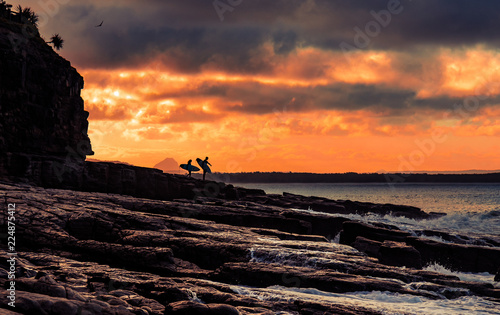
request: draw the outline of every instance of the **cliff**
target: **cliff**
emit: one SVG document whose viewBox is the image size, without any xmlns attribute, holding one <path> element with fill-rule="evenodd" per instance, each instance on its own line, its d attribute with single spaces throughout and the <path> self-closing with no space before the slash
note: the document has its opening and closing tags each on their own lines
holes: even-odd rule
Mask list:
<svg viewBox="0 0 500 315">
<path fill-rule="evenodd" d="M 45 186 L 74 186 L 80 184 L 85 156 L 93 154 L 87 133 L 88 123 L 88 112 L 84 110 L 84 102 L 80 95 L 84 82 L 82 77 L 70 63 L 55 52 L 40 36 L 32 26 L 2 18 L 0 24 L 0 175 L 21 177 Z"/>
</svg>

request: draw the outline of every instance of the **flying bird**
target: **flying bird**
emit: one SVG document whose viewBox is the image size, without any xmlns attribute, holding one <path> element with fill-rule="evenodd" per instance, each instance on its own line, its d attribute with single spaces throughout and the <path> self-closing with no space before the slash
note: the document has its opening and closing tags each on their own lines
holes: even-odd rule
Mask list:
<svg viewBox="0 0 500 315">
<path fill-rule="evenodd" d="M 101 27 L 102 26 L 104 21 L 103 21 L 98 25 L 94 27 Z"/>
</svg>

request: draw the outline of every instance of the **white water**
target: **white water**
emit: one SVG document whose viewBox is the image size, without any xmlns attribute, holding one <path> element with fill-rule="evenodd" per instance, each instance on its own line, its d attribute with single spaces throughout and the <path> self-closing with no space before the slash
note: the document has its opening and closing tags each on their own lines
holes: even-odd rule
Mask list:
<svg viewBox="0 0 500 315">
<path fill-rule="evenodd" d="M 469 236 L 489 236 L 500 241 L 500 215 L 488 213 L 472 213 L 464 212 L 460 213 L 456 213 L 451 213 L 445 216 L 436 219 L 424 220 L 416 220 L 403 217 L 396 217 L 389 215 L 385 215 L 371 214 L 367 215 L 349 214 L 334 214 L 322 213 L 322 214 L 335 217 L 342 217 L 369 223 L 370 222 L 378 222 L 397 226 L 400 229 L 411 233 L 418 231 L 427 229 L 436 230 L 459 234 Z M 297 211 L 313 213 L 318 213 L 317 211 L 309 210 L 293 209 Z M 444 242 L 438 238 L 433 239 Z"/>
<path fill-rule="evenodd" d="M 445 299 L 434 300 L 418 296 L 386 292 L 375 291 L 367 292 L 354 292 L 341 294 L 322 291 L 310 288 L 291 288 L 279 286 L 273 286 L 263 289 L 240 286 L 231 286 L 231 289 L 236 293 L 253 297 L 267 301 L 281 301 L 292 302 L 296 300 L 303 300 L 344 305 L 345 306 L 362 307 L 387 314 L 433 314 L 440 315 L 445 314 L 449 315 L 488 314 L 500 314 L 500 303 L 487 300 L 474 296 L 466 296 L 451 300 Z"/>
<path fill-rule="evenodd" d="M 292 183 L 290 184 L 234 184 L 243 187 L 264 189 L 268 193 L 275 193 L 280 194 L 287 192 L 308 196 L 316 196 L 329 198 L 335 200 L 348 200 L 379 203 L 388 203 L 409 205 L 418 207 L 427 212 L 445 212 L 446 216 L 431 220 L 415 220 L 399 217 L 372 215 L 365 216 L 353 215 L 343 215 L 341 216 L 368 222 L 373 221 L 396 225 L 404 230 L 410 231 L 429 229 L 473 235 L 479 234 L 492 236 L 494 238 L 500 238 L 500 184 L 399 184 L 390 186 L 382 183 L 370 184 L 302 184 Z"/>
<path fill-rule="evenodd" d="M 415 220 L 402 217 L 383 216 L 372 214 L 364 216 L 352 214 L 348 215 L 324 214 L 334 216 L 340 216 L 367 222 L 380 222 L 397 226 L 401 229 L 414 233 L 425 229 L 440 230 L 453 234 L 500 239 L 500 185 L 440 184 L 404 184 L 388 190 L 386 185 L 328 184 L 241 184 L 250 188 L 262 188 L 268 193 L 276 193 L 289 192 L 309 196 L 317 196 L 335 199 L 346 199 L 369 202 L 403 204 L 420 207 L 425 211 L 446 212 L 446 216 L 431 220 Z M 449 315 L 462 314 L 500 314 L 500 302 L 469 295 L 466 289 L 460 289 L 467 295 L 454 299 L 446 299 L 443 295 L 435 300 L 420 296 L 377 291 L 367 292 L 355 292 L 340 294 L 321 291 L 316 289 L 275 286 L 264 288 L 254 288 L 239 286 L 232 286 L 232 291 L 264 300 L 283 301 L 305 300 L 363 307 L 386 314 L 445 314 Z M 250 252 L 252 260 L 267 263 L 278 263 L 282 265 L 321 268 L 325 266 L 335 271 L 335 262 L 322 252 L 330 251 L 345 252 L 346 255 L 353 255 L 344 247 L 316 248 L 312 245 L 297 245 L 304 242 L 294 241 L 295 247 L 282 241 L 271 240 L 264 246 L 253 247 Z M 487 273 L 467 273 L 451 271 L 439 265 L 429 265 L 426 270 L 457 276 L 460 280 L 489 283 L 500 289 L 500 283 L 493 281 L 494 275 Z M 419 290 L 420 283 L 411 283 L 404 286 L 411 290 Z M 287 279 L 287 285 L 293 285 L 293 279 Z M 356 264 L 356 258 L 354 254 L 350 262 Z M 439 241 L 445 241 L 437 237 L 429 237 Z M 298 211 L 309 212 L 315 211 L 294 209 Z"/>
<path fill-rule="evenodd" d="M 474 273 L 458 272 L 452 271 L 438 264 L 433 264 L 424 268 L 424 270 L 434 271 L 443 274 L 457 276 L 460 280 L 465 281 L 479 282 L 491 284 L 497 288 L 500 288 L 500 282 L 494 282 L 494 275 L 486 272 L 482 273 Z"/>
<path fill-rule="evenodd" d="M 500 314 L 500 302 L 486 299 L 472 295 L 469 290 L 462 288 L 449 288 L 443 289 L 449 292 L 461 291 L 464 296 L 454 299 L 447 299 L 442 292 L 425 291 L 426 293 L 434 295 L 435 299 L 426 298 L 419 294 L 415 295 L 376 291 L 366 292 L 335 293 L 322 291 L 312 288 L 299 288 L 301 279 L 290 274 L 284 274 L 282 279 L 284 284 L 292 287 L 277 285 L 266 288 L 255 288 L 244 286 L 231 286 L 232 290 L 237 293 L 268 301 L 276 301 L 291 302 L 298 300 L 345 305 L 355 307 L 362 307 L 388 314 Z M 332 243 L 322 243 L 302 241 L 286 241 L 263 237 L 261 243 L 253 245 L 250 249 L 250 256 L 252 261 L 264 263 L 277 264 L 284 266 L 295 266 L 336 271 L 336 266 L 344 268 L 354 265 L 358 266 L 365 259 L 354 249 L 348 246 Z M 434 263 L 434 265 L 426 266 L 425 270 L 456 276 L 461 280 L 493 284 L 496 288 L 500 288 L 500 283 L 494 281 L 494 275 L 487 273 L 474 273 L 454 272 Z M 399 283 L 407 289 L 416 293 L 424 291 L 421 287 L 428 283 L 414 282 L 406 284 L 398 279 L 383 279 Z M 342 255 L 342 262 L 333 258 Z M 337 255 L 330 255 L 333 251 Z M 390 267 L 403 269 L 402 267 Z"/>
</svg>

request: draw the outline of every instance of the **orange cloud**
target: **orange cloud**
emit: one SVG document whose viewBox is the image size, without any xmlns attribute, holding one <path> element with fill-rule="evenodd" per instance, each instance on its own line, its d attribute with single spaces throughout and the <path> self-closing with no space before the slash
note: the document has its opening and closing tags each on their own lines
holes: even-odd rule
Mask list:
<svg viewBox="0 0 500 315">
<path fill-rule="evenodd" d="M 498 162 L 499 148 L 492 145 L 500 135 L 500 109 L 496 100 L 500 91 L 493 82 L 498 79 L 495 71 L 482 71 L 489 60 L 497 58 L 497 54 L 482 47 L 472 47 L 460 52 L 442 50 L 413 62 L 404 53 L 364 51 L 354 53 L 349 59 L 339 53 L 306 48 L 275 58 L 274 68 L 265 75 L 218 72 L 208 66 L 199 74 L 176 73 L 160 66 L 141 69 L 96 70 L 88 69 L 81 71 L 87 81 L 83 94 L 90 117 L 90 135 L 97 158 L 105 160 L 119 160 L 143 166 L 151 166 L 167 157 L 173 157 L 180 161 L 209 155 L 216 171 L 303 171 L 326 172 L 396 170 L 400 167 L 400 157 L 408 159 L 419 150 L 416 140 L 428 140 L 433 130 L 444 127 L 449 138 L 446 142 L 437 144 L 434 152 L 423 159 L 413 170 L 472 169 L 471 155 L 482 159 L 482 165 L 494 166 Z M 460 116 L 454 106 L 459 97 L 474 95 L 480 86 L 482 93 L 481 106 Z M 415 100 L 427 101 L 431 105 L 421 106 Z"/>
</svg>

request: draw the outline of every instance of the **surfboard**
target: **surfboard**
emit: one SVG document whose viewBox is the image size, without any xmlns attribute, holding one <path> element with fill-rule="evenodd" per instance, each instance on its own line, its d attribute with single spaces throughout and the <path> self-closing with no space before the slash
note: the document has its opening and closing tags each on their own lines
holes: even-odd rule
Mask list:
<svg viewBox="0 0 500 315">
<path fill-rule="evenodd" d="M 211 171 L 210 167 L 206 164 L 205 164 L 203 160 L 199 158 L 196 159 L 196 160 L 200 167 L 205 171 L 207 172 L 205 173 L 211 173 Z"/>
<path fill-rule="evenodd" d="M 190 171 L 195 172 L 201 170 L 197 167 L 193 165 L 183 164 L 182 164 L 179 166 L 183 169 L 188 170 L 186 171 L 192 170 Z M 188 167 L 189 165 L 189 169 Z"/>
</svg>

